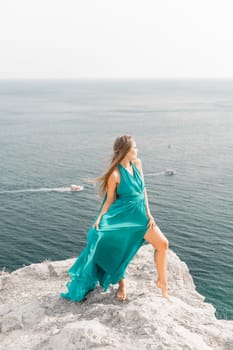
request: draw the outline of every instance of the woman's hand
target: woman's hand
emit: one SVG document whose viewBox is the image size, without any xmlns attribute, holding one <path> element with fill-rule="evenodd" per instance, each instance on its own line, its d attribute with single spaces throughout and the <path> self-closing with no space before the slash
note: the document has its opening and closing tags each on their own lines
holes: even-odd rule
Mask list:
<svg viewBox="0 0 233 350">
<path fill-rule="evenodd" d="M 94 227 L 97 231 L 99 228 L 99 224 L 101 220 L 101 219 L 102 218 L 98 217 L 94 225 L 93 224 L 93 229 Z"/>
<path fill-rule="evenodd" d="M 149 221 L 149 222 L 147 226 L 149 228 L 154 228 L 156 225 L 156 223 L 152 215 L 151 215 L 148 217 Z"/>
</svg>

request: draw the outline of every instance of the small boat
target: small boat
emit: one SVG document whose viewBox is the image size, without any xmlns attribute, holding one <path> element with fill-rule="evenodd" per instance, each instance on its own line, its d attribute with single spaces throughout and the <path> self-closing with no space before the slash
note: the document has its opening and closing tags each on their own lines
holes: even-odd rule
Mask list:
<svg viewBox="0 0 233 350">
<path fill-rule="evenodd" d="M 165 171 L 165 175 L 169 175 L 169 176 L 177 174 L 176 173 L 176 171 L 172 169 L 166 169 Z"/>
<path fill-rule="evenodd" d="M 73 191 L 82 191 L 83 190 L 83 186 L 75 185 L 74 184 L 70 186 L 70 190 Z"/>
</svg>

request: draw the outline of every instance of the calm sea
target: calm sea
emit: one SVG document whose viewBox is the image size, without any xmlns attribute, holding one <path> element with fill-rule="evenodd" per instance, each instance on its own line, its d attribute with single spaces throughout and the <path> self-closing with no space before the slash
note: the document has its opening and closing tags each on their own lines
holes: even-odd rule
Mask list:
<svg viewBox="0 0 233 350">
<path fill-rule="evenodd" d="M 0 267 L 10 271 L 31 263 L 40 262 L 46 259 L 59 260 L 77 256 L 85 244 L 86 233 L 96 214 L 100 201 L 96 190 L 88 180 L 101 174 L 108 164 L 114 139 L 120 134 L 131 134 L 135 137 L 143 165 L 151 210 L 158 224 L 170 241 L 170 246 L 189 267 L 199 292 L 216 307 L 218 318 L 233 319 L 233 214 L 233 81 L 222 80 L 196 81 L 143 80 L 73 81 L 58 80 L 54 81 L 0 81 Z M 68 191 L 71 184 L 84 185 L 84 191 L 73 193 Z M 177 171 L 175 175 L 169 176 L 163 174 L 167 168 Z"/>
</svg>

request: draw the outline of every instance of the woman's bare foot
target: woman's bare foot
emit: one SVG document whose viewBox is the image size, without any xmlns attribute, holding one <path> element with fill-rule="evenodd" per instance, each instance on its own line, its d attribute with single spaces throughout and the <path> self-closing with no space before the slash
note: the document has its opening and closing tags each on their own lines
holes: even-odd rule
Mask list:
<svg viewBox="0 0 233 350">
<path fill-rule="evenodd" d="M 116 298 L 120 301 L 122 301 L 126 300 L 127 297 L 126 292 L 126 285 L 125 280 L 123 277 L 119 282 L 119 286 L 116 294 Z"/>
<path fill-rule="evenodd" d="M 126 292 L 126 288 L 121 286 L 120 285 L 117 291 L 116 296 L 117 300 L 122 301 L 126 300 L 127 296 Z"/>
<path fill-rule="evenodd" d="M 156 282 L 157 287 L 161 289 L 162 292 L 162 296 L 167 299 L 169 299 L 169 295 L 167 290 L 167 286 L 166 284 L 162 284 L 158 279 Z"/>
</svg>

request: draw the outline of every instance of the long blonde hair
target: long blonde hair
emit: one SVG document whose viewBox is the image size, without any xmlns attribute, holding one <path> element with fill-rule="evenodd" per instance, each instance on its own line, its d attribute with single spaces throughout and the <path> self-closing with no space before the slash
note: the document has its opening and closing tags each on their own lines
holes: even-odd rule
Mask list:
<svg viewBox="0 0 233 350">
<path fill-rule="evenodd" d="M 126 155 L 129 151 L 133 144 L 134 140 L 132 136 L 128 135 L 124 135 L 116 138 L 113 147 L 113 155 L 112 155 L 110 164 L 108 168 L 104 174 L 95 180 L 96 182 L 100 182 L 100 192 L 102 196 L 104 195 L 107 189 L 107 186 L 108 180 L 114 169 L 121 161 Z"/>
</svg>

